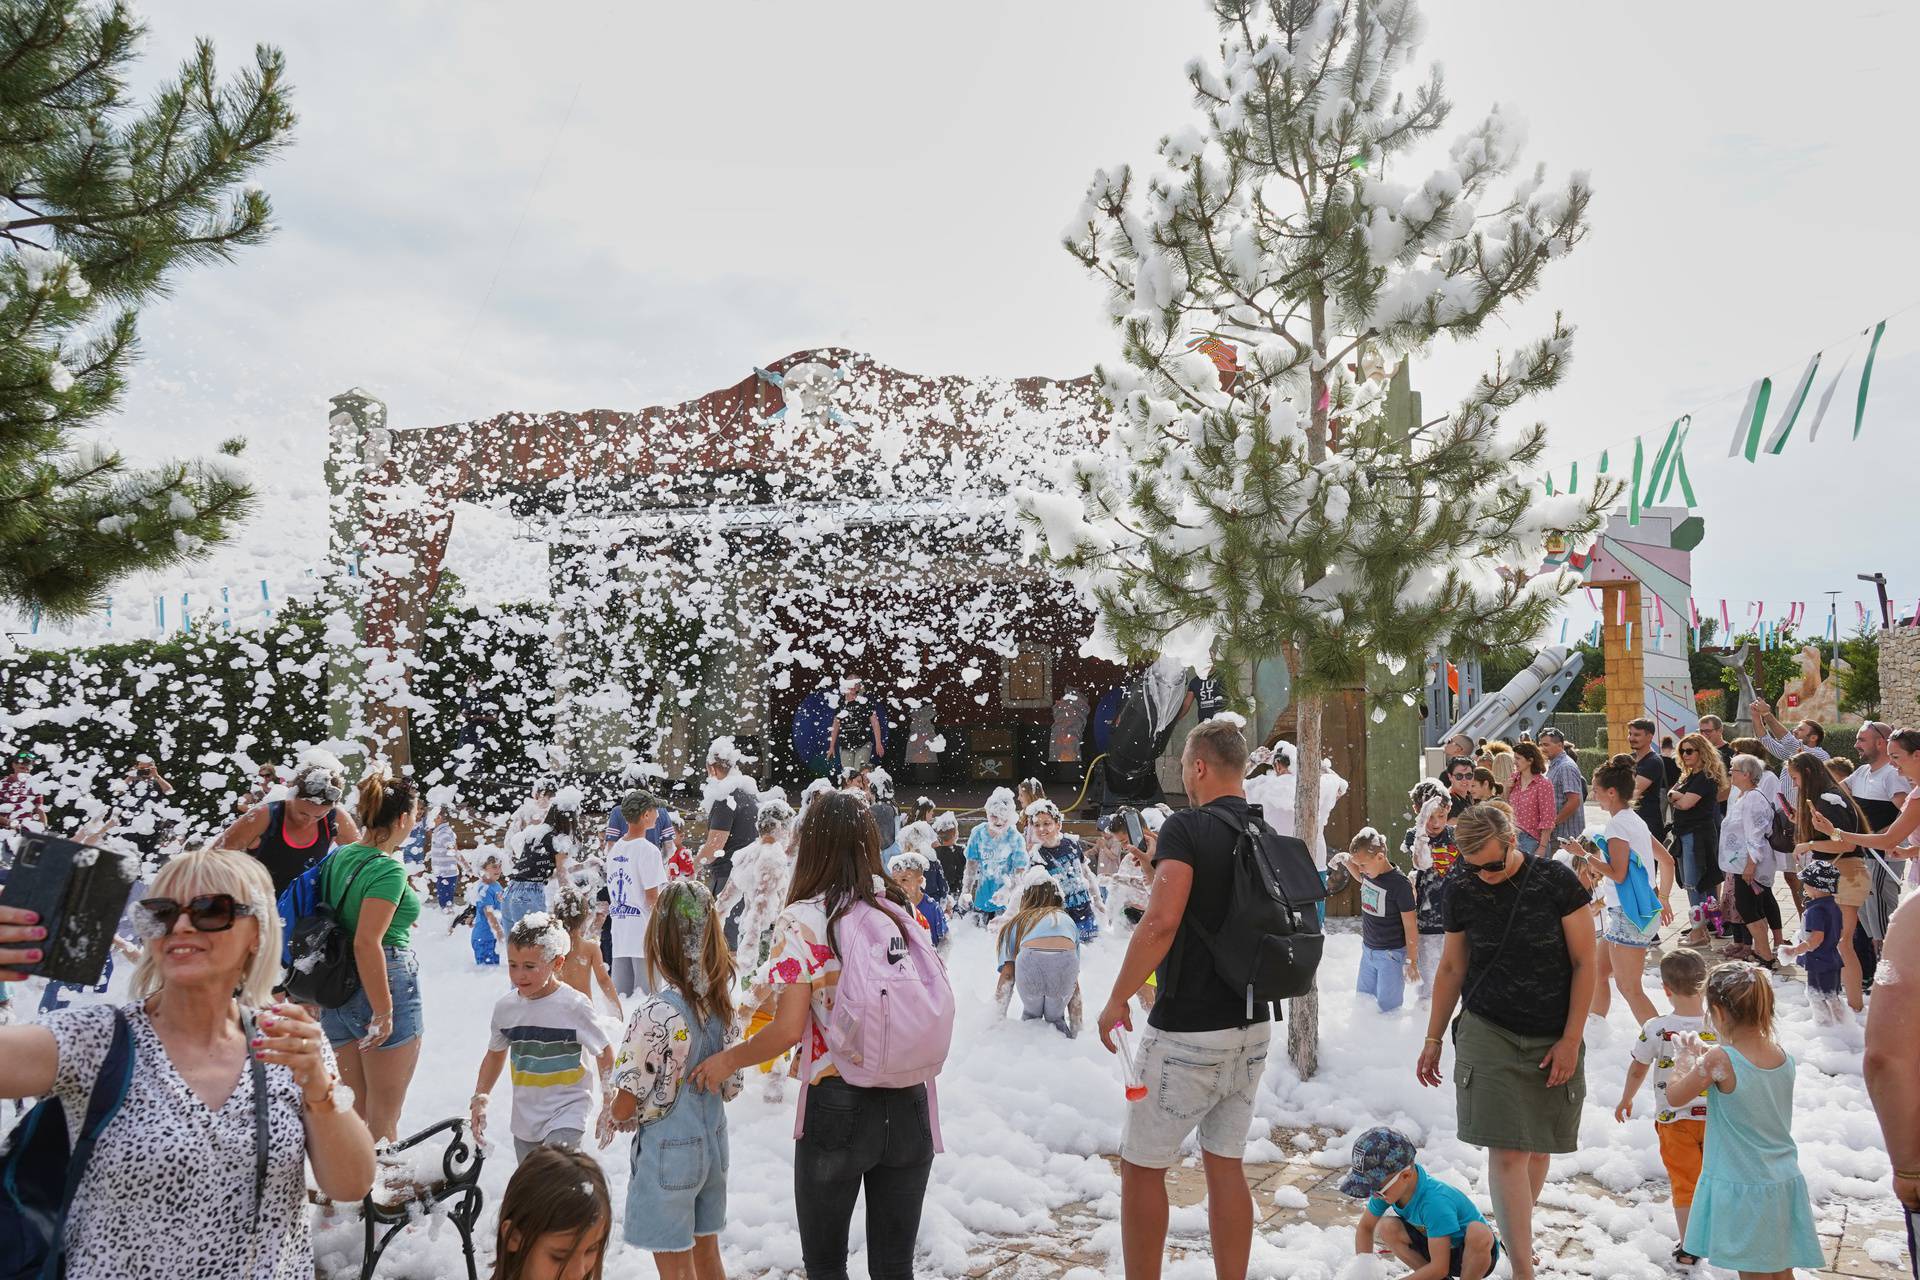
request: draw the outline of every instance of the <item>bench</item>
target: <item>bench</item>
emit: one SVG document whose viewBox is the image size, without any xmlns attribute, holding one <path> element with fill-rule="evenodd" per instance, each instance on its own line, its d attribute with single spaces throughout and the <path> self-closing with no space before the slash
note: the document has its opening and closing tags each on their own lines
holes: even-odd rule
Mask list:
<svg viewBox="0 0 1920 1280">
<path fill-rule="evenodd" d="M 478 1280 L 473 1235 L 485 1198 L 478 1184 L 485 1155 L 469 1138 L 466 1119 L 447 1119 L 386 1148 L 380 1155 L 384 1165 L 374 1187 L 362 1203 L 365 1240 L 360 1280 L 372 1280 L 381 1255 L 395 1236 L 412 1221 L 448 1203 L 446 1214 L 461 1238 L 468 1280 Z M 448 1136 L 436 1169 L 424 1150 L 417 1159 L 394 1159 L 443 1133 Z"/>
</svg>

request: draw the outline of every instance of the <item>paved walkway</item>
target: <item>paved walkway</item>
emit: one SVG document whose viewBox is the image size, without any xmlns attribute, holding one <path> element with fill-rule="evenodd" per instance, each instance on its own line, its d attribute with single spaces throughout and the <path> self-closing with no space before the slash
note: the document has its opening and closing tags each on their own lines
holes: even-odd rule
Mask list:
<svg viewBox="0 0 1920 1280">
<path fill-rule="evenodd" d="M 1086 1202 L 1065 1206 L 1054 1214 L 1054 1230 L 1043 1235 L 1005 1239 L 979 1254 L 967 1274 L 977 1280 L 1049 1280 L 1083 1268 L 1105 1273 L 1108 1257 L 1087 1250 L 1086 1243 L 1100 1227 L 1111 1225 Z M 1356 1218 L 1356 1204 L 1335 1189 L 1343 1170 L 1317 1166 L 1302 1156 L 1283 1164 L 1249 1164 L 1259 1232 L 1269 1232 L 1304 1219 L 1317 1226 L 1350 1228 Z M 1888 1258 L 1891 1239 L 1905 1233 L 1899 1216 L 1879 1217 L 1852 1202 L 1840 1199 L 1824 1207 L 1820 1225 L 1838 1229 L 1822 1236 L 1828 1266 L 1818 1276 L 1897 1280 L 1908 1277 L 1903 1251 L 1886 1262 L 1874 1262 L 1868 1249 Z M 1588 1275 L 1586 1246 L 1572 1236 L 1579 1210 L 1542 1205 L 1536 1216 L 1536 1247 L 1543 1259 L 1567 1261 L 1575 1273 Z M 1170 1170 L 1169 1193 L 1175 1209 L 1201 1203 L 1205 1193 L 1204 1176 L 1196 1164 Z M 1616 1201 L 1622 1198 L 1585 1176 L 1549 1184 L 1546 1201 L 1594 1198 Z M 1203 1227 L 1199 1235 L 1174 1233 L 1170 1238 L 1169 1263 L 1211 1257 Z M 1305 1197 L 1304 1212 L 1293 1195 L 1287 1207 L 1276 1206 L 1275 1196 L 1289 1186 Z M 1284 1148 L 1293 1148 L 1297 1134 L 1277 1129 L 1273 1141 Z M 1307 1137 L 1315 1148 L 1335 1138 L 1332 1132 L 1310 1132 Z M 1664 1198 L 1665 1183 L 1644 1188 Z"/>
</svg>

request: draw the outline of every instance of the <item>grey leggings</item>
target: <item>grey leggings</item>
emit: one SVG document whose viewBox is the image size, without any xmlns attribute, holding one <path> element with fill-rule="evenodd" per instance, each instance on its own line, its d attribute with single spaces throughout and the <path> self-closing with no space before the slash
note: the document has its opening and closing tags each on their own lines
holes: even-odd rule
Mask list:
<svg viewBox="0 0 1920 1280">
<path fill-rule="evenodd" d="M 1015 989 L 1022 1000 L 1024 1020 L 1044 1019 L 1062 1031 L 1071 1034 L 1067 1020 L 1068 1008 L 1074 994 L 1080 969 L 1078 950 L 1049 950 L 1021 948 L 1015 962 Z"/>
<path fill-rule="evenodd" d="M 517 1159 L 522 1160 L 542 1146 L 552 1146 L 568 1150 L 579 1150 L 584 1137 L 584 1131 L 579 1129 L 557 1129 L 551 1131 L 540 1141 L 529 1141 L 514 1137 L 514 1143 Z"/>
<path fill-rule="evenodd" d="M 654 994 L 648 967 L 643 957 L 615 955 L 612 962 L 611 973 L 615 987 L 619 994 L 624 997 L 632 996 L 637 990 L 647 995 Z"/>
</svg>

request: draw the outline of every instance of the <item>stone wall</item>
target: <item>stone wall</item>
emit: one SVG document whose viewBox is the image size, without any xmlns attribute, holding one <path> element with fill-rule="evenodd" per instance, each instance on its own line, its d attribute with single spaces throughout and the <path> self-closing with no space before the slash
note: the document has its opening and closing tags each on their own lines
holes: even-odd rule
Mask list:
<svg viewBox="0 0 1920 1280">
<path fill-rule="evenodd" d="M 1899 727 L 1920 725 L 1920 627 L 1897 627 L 1879 632 L 1879 667 L 1881 698 L 1880 718 Z"/>
</svg>

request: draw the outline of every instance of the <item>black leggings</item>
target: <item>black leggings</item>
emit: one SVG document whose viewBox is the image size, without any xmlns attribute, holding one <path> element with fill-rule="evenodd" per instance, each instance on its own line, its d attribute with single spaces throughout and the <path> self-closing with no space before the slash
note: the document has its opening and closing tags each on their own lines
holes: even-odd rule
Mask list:
<svg viewBox="0 0 1920 1280">
<path fill-rule="evenodd" d="M 1736 908 L 1747 926 L 1756 926 L 1763 920 L 1776 932 L 1783 928 L 1779 904 L 1771 886 L 1750 886 L 1744 877 L 1735 877 L 1733 882 Z"/>
<path fill-rule="evenodd" d="M 846 1280 L 849 1226 L 863 1184 L 866 1194 L 868 1269 L 871 1280 L 912 1280 L 915 1244 L 934 1153 L 925 1086 L 897 1089 L 859 1088 L 829 1076 L 807 1091 L 803 1136 L 796 1142 L 794 1166 L 796 1213 L 807 1280 Z"/>
</svg>

